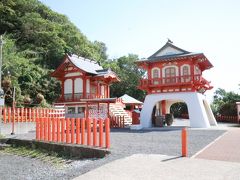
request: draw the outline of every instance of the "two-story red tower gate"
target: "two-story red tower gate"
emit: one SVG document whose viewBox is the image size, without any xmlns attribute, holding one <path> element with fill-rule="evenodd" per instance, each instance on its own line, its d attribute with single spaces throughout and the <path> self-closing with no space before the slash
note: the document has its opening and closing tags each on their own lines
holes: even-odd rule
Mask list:
<svg viewBox="0 0 240 180">
<path fill-rule="evenodd" d="M 152 126 L 152 114 L 154 106 L 155 106 L 160 115 L 165 115 L 166 113 L 170 113 L 170 106 L 177 102 L 184 102 L 187 104 L 188 108 L 190 123 L 190 127 L 197 127 L 206 128 L 217 124 L 210 107 L 203 93 L 207 90 L 211 89 L 212 87 L 209 82 L 202 77 L 202 72 L 213 67 L 209 60 L 205 56 L 203 53 L 195 53 L 189 52 L 177 47 L 168 41 L 162 48 L 148 58 L 137 61 L 139 67 L 144 68 L 147 72 L 147 77 L 141 80 L 139 88 L 147 91 L 148 95 L 146 96 L 140 117 L 141 125 L 144 128 Z"/>
</svg>

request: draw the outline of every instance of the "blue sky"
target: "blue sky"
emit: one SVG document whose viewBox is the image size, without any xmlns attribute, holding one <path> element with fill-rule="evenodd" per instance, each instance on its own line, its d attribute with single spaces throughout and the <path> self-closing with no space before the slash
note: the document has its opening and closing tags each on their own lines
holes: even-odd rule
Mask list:
<svg viewBox="0 0 240 180">
<path fill-rule="evenodd" d="M 236 0 L 203 0 L 199 1 L 195 0 L 104 0 L 90 0 L 86 1 L 80 0 L 40 0 L 45 4 L 55 11 L 65 15 L 92 41 L 96 40 L 104 42 L 108 49 L 109 58 L 115 58 L 132 53 L 139 55 L 139 58 L 148 57 L 164 45 L 169 37 L 173 41 L 175 45 L 186 50 L 194 52 L 203 52 L 215 67 L 210 70 L 204 72 L 204 77 L 212 82 L 215 88 L 206 95 L 211 96 L 215 89 L 219 87 L 239 93 L 240 75 L 240 45 L 240 1 Z"/>
</svg>

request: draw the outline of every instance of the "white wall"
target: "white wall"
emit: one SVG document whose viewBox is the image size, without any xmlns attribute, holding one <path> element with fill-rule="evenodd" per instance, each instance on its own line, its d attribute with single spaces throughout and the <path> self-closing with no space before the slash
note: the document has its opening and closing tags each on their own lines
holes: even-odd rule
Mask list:
<svg viewBox="0 0 240 180">
<path fill-rule="evenodd" d="M 82 73 L 78 72 L 74 72 L 72 73 L 68 73 L 64 76 L 66 77 L 69 77 L 82 75 Z"/>
<path fill-rule="evenodd" d="M 168 48 L 163 49 L 161 52 L 156 55 L 157 56 L 171 55 L 174 54 L 180 54 L 183 52 L 171 47 L 166 47 Z"/>
</svg>

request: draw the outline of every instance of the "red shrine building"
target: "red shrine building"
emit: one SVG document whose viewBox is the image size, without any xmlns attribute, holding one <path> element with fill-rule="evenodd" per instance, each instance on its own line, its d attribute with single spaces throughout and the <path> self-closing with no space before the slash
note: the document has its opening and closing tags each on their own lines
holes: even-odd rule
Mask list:
<svg viewBox="0 0 240 180">
<path fill-rule="evenodd" d="M 114 72 L 109 69 L 104 69 L 95 61 L 74 55 L 65 55 L 63 62 L 60 65 L 50 76 L 57 78 L 61 83 L 61 95 L 55 104 L 57 106 L 65 106 L 66 116 L 71 117 L 88 117 L 94 113 L 104 117 L 109 116 L 109 103 L 116 103 L 116 98 L 110 98 L 110 85 L 114 82 L 120 81 L 118 77 Z"/>
<path fill-rule="evenodd" d="M 184 102 L 187 104 L 190 122 L 190 127 L 209 127 L 212 125 L 217 125 L 211 109 L 204 95 L 204 92 L 213 88 L 207 80 L 202 77 L 203 72 L 213 67 L 213 66 L 203 53 L 195 53 L 184 50 L 172 44 L 169 40 L 165 45 L 152 55 L 146 59 L 142 59 L 137 61 L 139 67 L 145 69 L 147 72 L 146 78 L 142 79 L 139 85 L 139 88 L 148 92 L 144 102 L 140 117 L 141 126 L 144 128 L 152 126 L 152 113 L 154 108 L 157 115 L 165 115 L 166 113 L 170 113 L 170 109 L 171 105 L 177 102 Z"/>
</svg>

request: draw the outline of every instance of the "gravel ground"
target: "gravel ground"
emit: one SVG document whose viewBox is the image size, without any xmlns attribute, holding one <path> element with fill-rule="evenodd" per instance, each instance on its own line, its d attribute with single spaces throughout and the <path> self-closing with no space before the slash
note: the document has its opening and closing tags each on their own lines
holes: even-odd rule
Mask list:
<svg viewBox="0 0 240 180">
<path fill-rule="evenodd" d="M 181 156 L 181 130 L 167 130 L 162 131 L 158 130 L 131 131 L 127 129 L 116 129 L 111 131 L 111 154 L 106 157 L 102 159 L 94 160 L 87 160 L 75 161 L 60 168 L 44 162 L 34 159 L 12 155 L 4 155 L 0 153 L 0 174 L 1 178 L 6 180 L 11 179 L 71 179 L 93 169 L 111 161 L 127 156 L 138 153 L 145 154 L 160 154 L 176 156 Z M 189 130 L 189 145 L 188 152 L 190 157 L 218 137 L 226 131 L 220 130 Z M 19 136 L 21 138 L 29 138 L 34 137 L 34 133 L 31 134 Z"/>
</svg>

